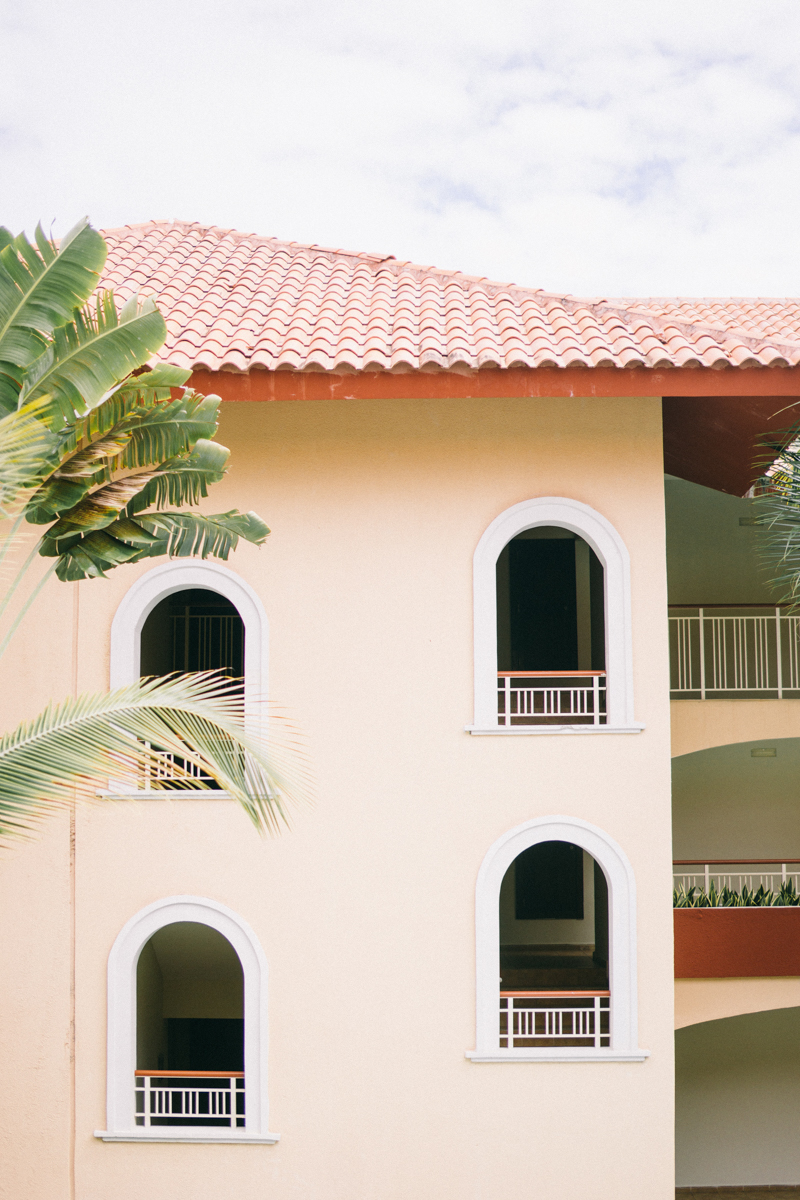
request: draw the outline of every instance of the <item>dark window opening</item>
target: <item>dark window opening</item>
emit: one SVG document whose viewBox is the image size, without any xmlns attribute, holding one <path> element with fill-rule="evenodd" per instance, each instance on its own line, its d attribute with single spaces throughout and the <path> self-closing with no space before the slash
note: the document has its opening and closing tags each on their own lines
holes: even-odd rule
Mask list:
<svg viewBox="0 0 800 1200">
<path fill-rule="evenodd" d="M 501 974 L 504 987 L 549 989 L 554 988 L 608 987 L 608 893 L 605 875 L 597 863 L 578 845 L 561 841 L 547 841 L 533 846 L 520 854 L 508 870 L 502 884 L 500 906 Z"/>
<path fill-rule="evenodd" d="M 584 920 L 583 850 L 574 844 L 558 841 L 549 841 L 534 845 L 520 855 L 515 861 L 515 920 L 556 919 Z"/>
<path fill-rule="evenodd" d="M 240 960 L 228 940 L 212 928 L 195 922 L 177 922 L 159 929 L 142 949 L 137 968 L 137 1036 L 136 1125 L 154 1125 L 243 1127 L 245 1122 L 244 1057 L 244 980 Z"/>
<path fill-rule="evenodd" d="M 245 634 L 243 621 L 234 605 L 218 593 L 204 589 L 187 589 L 172 594 L 156 605 L 145 621 L 141 636 L 141 675 L 146 676 L 162 676 L 177 672 L 222 671 L 243 689 Z M 172 761 L 179 770 L 187 766 L 184 759 L 167 757 L 159 786 L 168 789 L 188 786 L 181 779 L 169 780 Z M 199 776 L 211 790 L 219 790 L 217 782 L 205 776 Z"/>
<path fill-rule="evenodd" d="M 604 580 L 602 564 L 585 541 L 568 531 L 553 527 L 542 527 L 519 534 L 504 548 L 497 561 L 498 670 L 550 671 L 605 670 Z"/>
<path fill-rule="evenodd" d="M 148 616 L 141 634 L 141 675 L 160 676 L 175 672 L 222 670 L 232 678 L 241 679 L 244 674 L 244 625 L 235 605 L 217 593 L 203 589 L 191 589 L 174 593 L 159 603 Z"/>
</svg>

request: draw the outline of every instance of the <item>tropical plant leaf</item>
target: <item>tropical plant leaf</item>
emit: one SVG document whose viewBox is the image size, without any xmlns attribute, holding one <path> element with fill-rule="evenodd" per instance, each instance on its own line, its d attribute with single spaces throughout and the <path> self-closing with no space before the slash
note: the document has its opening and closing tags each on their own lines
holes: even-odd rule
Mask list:
<svg viewBox="0 0 800 1200">
<path fill-rule="evenodd" d="M 762 464 L 766 469 L 759 483 L 753 507 L 761 534 L 759 549 L 764 567 L 769 573 L 769 584 L 781 594 L 781 598 L 791 604 L 790 612 L 797 612 L 800 606 L 800 425 L 780 433 L 767 435 L 762 444 Z"/>
<path fill-rule="evenodd" d="M 154 544 L 142 557 L 166 554 L 172 557 L 214 557 L 226 560 L 231 552 L 236 549 L 240 538 L 258 546 L 263 544 L 270 531 L 261 518 L 254 512 L 242 513 L 232 510 L 226 513 L 207 516 L 202 514 L 190 512 L 144 514 L 138 518 L 138 523 L 161 540 L 162 548 L 157 550 Z"/>
<path fill-rule="evenodd" d="M 259 831 L 277 831 L 286 820 L 283 797 L 303 799 L 309 785 L 293 746 L 287 758 L 294 759 L 294 770 L 284 771 L 276 763 L 280 757 L 273 727 L 270 731 L 271 754 L 267 753 L 263 729 L 245 721 L 239 684 L 212 672 L 147 680 L 107 693 L 85 695 L 48 706 L 42 714 L 0 738 L 0 838 L 28 832 L 54 808 L 97 796 L 98 788 L 113 786 L 131 791 L 148 775 L 154 787 L 174 787 L 174 783 L 158 779 L 158 769 L 164 767 L 163 751 L 188 764 L 174 769 L 183 787 L 208 788 L 196 772 L 209 777 L 242 805 Z"/>
<path fill-rule="evenodd" d="M 105 240 L 83 219 L 62 239 L 60 248 L 45 237 L 40 225 L 36 230 L 34 247 L 22 233 L 15 238 L 4 229 L 0 252 L 0 360 L 26 368 L 42 354 L 54 329 L 71 321 L 74 310 L 84 305 L 96 285 L 107 254 Z"/>
<path fill-rule="evenodd" d="M 226 560 L 241 538 L 256 545 L 262 545 L 270 530 L 255 513 L 242 514 L 234 511 L 210 516 L 194 513 L 148 513 L 133 520 L 125 515 L 102 528 L 86 533 L 65 533 L 60 540 L 51 539 L 50 530 L 43 540 L 40 555 L 59 558 L 55 573 L 62 581 L 74 581 L 91 577 L 104 577 L 106 572 L 125 562 L 166 555 L 174 557 L 215 557 Z"/>
<path fill-rule="evenodd" d="M 27 371 L 20 398 L 24 401 L 45 393 L 52 395 L 54 428 L 57 428 L 96 407 L 130 372 L 139 367 L 163 344 L 166 334 L 164 319 L 150 298 L 140 303 L 136 297 L 124 304 L 118 315 L 112 292 L 98 294 L 95 308 L 77 312 L 73 321 L 54 330 L 52 343 Z"/>
<path fill-rule="evenodd" d="M 21 493 L 26 493 L 30 487 L 31 479 L 35 480 L 52 453 L 57 439 L 42 418 L 47 407 L 46 400 L 39 400 L 0 419 L 0 519 L 5 519 L 13 515 L 15 507 L 21 498 Z"/>
</svg>

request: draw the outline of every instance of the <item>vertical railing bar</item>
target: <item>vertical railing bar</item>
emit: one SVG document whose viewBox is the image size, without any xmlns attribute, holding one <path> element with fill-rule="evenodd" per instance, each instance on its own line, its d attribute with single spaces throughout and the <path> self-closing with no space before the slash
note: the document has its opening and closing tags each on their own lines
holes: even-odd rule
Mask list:
<svg viewBox="0 0 800 1200">
<path fill-rule="evenodd" d="M 700 657 L 700 683 L 701 699 L 705 701 L 706 695 L 705 647 L 704 644 L 704 612 L 703 608 L 698 608 L 699 620 L 699 635 Z"/>
<path fill-rule="evenodd" d="M 782 641 L 781 618 L 780 607 L 776 606 L 775 610 L 776 626 L 776 645 L 777 667 L 777 683 L 778 699 L 782 699 L 783 684 L 782 661 Z"/>
</svg>

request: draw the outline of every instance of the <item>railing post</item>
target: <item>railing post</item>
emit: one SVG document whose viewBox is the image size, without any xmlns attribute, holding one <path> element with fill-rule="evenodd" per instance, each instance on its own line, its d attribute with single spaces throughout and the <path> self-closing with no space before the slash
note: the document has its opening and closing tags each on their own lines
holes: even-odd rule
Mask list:
<svg viewBox="0 0 800 1200">
<path fill-rule="evenodd" d="M 698 609 L 699 619 L 699 642 L 700 664 L 700 680 L 701 700 L 705 700 L 706 696 L 705 693 L 706 689 L 705 674 L 704 629 L 704 611 L 702 607 Z"/>
<path fill-rule="evenodd" d="M 709 892 L 710 882 L 710 867 L 707 862 L 704 866 L 704 889 L 707 896 Z"/>
<path fill-rule="evenodd" d="M 599 726 L 600 722 L 599 683 L 599 676 L 595 675 L 593 678 L 593 695 L 594 717 L 594 724 Z"/>
<path fill-rule="evenodd" d="M 505 698 L 504 702 L 505 710 L 504 714 L 506 727 L 511 725 L 510 717 L 511 693 L 510 676 L 506 675 L 504 682 L 504 694 Z"/>
<path fill-rule="evenodd" d="M 775 610 L 776 624 L 777 669 L 777 683 L 778 699 L 782 699 L 782 646 L 780 616 L 780 607 L 776 606 Z"/>
<path fill-rule="evenodd" d="M 144 1078 L 144 1127 L 150 1127 L 150 1088 L 151 1080 L 149 1076 Z"/>
</svg>

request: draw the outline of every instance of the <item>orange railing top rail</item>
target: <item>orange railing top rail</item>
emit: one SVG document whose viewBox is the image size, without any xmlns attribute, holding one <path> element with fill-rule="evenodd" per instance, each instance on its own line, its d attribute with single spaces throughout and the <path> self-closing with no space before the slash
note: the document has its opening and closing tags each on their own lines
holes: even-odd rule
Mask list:
<svg viewBox="0 0 800 1200">
<path fill-rule="evenodd" d="M 689 860 L 673 860 L 673 866 L 691 865 L 695 866 L 736 865 L 776 865 L 800 863 L 800 859 L 796 858 L 762 858 L 740 858 L 738 859 L 711 859 Z"/>
<path fill-rule="evenodd" d="M 573 670 L 539 671 L 513 670 L 497 671 L 498 678 L 512 677 L 517 678 L 564 678 L 587 677 L 605 677 L 605 670 Z"/>
<path fill-rule="evenodd" d="M 161 1069 L 147 1070 L 136 1069 L 135 1077 L 183 1078 L 244 1078 L 244 1072 L 232 1071 L 218 1071 L 210 1070 L 206 1071 L 190 1070 L 165 1070 Z"/>
<path fill-rule="evenodd" d="M 516 997 L 531 998 L 545 998 L 558 999 L 570 997 L 579 997 L 583 998 L 594 997 L 610 997 L 610 990 L 576 990 L 513 990 L 500 992 L 500 998 Z"/>
</svg>

